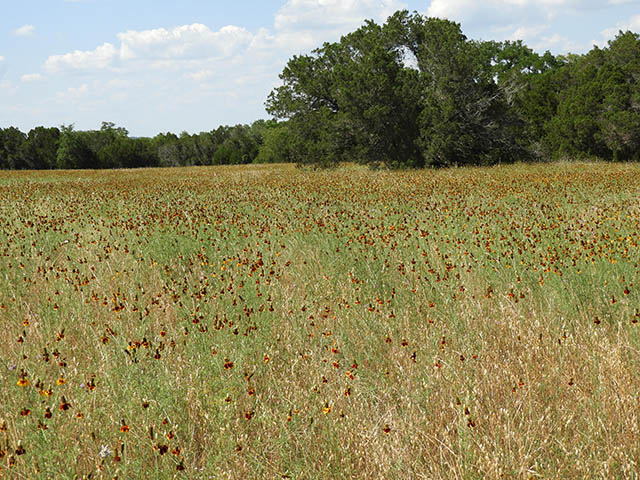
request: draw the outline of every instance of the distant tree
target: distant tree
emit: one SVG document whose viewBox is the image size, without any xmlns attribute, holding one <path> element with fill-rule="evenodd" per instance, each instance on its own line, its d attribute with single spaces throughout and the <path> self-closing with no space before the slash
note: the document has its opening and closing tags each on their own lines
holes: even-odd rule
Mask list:
<svg viewBox="0 0 640 480">
<path fill-rule="evenodd" d="M 242 163 L 242 159 L 240 151 L 232 146 L 231 142 L 226 141 L 217 149 L 212 160 L 214 165 L 238 164 Z"/>
<path fill-rule="evenodd" d="M 607 53 L 607 59 L 614 64 L 622 69 L 625 73 L 634 74 L 633 83 L 637 84 L 640 79 L 637 72 L 640 72 L 640 34 L 629 31 L 622 31 L 620 30 L 615 38 L 608 42 Z"/>
<path fill-rule="evenodd" d="M 128 137 L 129 133 L 127 129 L 123 127 L 118 127 L 114 122 L 102 121 L 100 131 L 106 134 L 111 138 L 120 137 Z"/>
<path fill-rule="evenodd" d="M 116 136 L 111 143 L 101 149 L 98 154 L 99 162 L 102 168 L 130 168 L 149 167 L 156 166 L 158 162 L 153 150 L 150 139 L 140 138 L 133 139 L 125 136 Z"/>
<path fill-rule="evenodd" d="M 32 169 L 50 169 L 56 167 L 56 157 L 60 136 L 60 131 L 57 127 L 47 128 L 40 126 L 29 131 L 27 138 L 20 148 L 20 157 L 22 162 L 23 168 Z"/>
<path fill-rule="evenodd" d="M 154 151 L 159 166 L 164 167 L 169 167 L 180 166 L 182 158 L 181 149 L 179 139 L 175 134 L 168 132 L 166 133 L 156 135 L 151 141 L 151 147 Z"/>
<path fill-rule="evenodd" d="M 257 156 L 259 145 L 258 137 L 253 133 L 250 126 L 246 125 L 236 125 L 230 129 L 229 137 L 225 142 L 231 149 L 234 153 L 232 155 L 232 159 L 230 163 L 235 164 L 242 164 L 251 163 Z"/>
<path fill-rule="evenodd" d="M 5 129 L 0 129 L 0 168 L 5 169 L 25 168 L 21 158 L 21 152 L 22 146 L 26 140 L 26 135 L 18 129 L 14 127 L 10 127 Z"/>
<path fill-rule="evenodd" d="M 556 111 L 545 123 L 544 141 L 554 156 L 596 156 L 607 159 L 622 160 L 638 159 L 640 142 L 640 41 L 638 35 L 630 32 L 621 33 L 603 49 L 595 47 L 584 56 L 571 56 L 555 76 L 559 76 Z"/>
<path fill-rule="evenodd" d="M 198 165 L 211 165 L 213 161 L 213 157 L 217 148 L 214 137 L 211 132 L 200 132 L 195 139 L 195 140 L 199 154 Z"/>
<path fill-rule="evenodd" d="M 603 85 L 605 91 L 602 112 L 599 118 L 600 130 L 600 137 L 610 151 L 614 160 L 640 160 L 640 35 L 629 31 L 624 32 L 620 31 L 616 38 L 609 42 L 607 56 L 610 62 L 616 66 L 618 70 L 613 70 Z"/>
<path fill-rule="evenodd" d="M 295 157 L 292 148 L 292 143 L 290 127 L 287 122 L 278 123 L 274 122 L 262 131 L 262 136 L 263 140 L 256 158 L 255 163 L 293 162 Z"/>
<path fill-rule="evenodd" d="M 99 167 L 97 155 L 91 148 L 90 143 L 91 135 L 86 132 L 79 131 L 75 131 L 73 125 L 62 125 L 60 129 L 60 135 L 59 146 L 56 157 L 56 167 L 62 169 L 72 169 L 95 168 Z"/>
<path fill-rule="evenodd" d="M 197 165 L 202 164 L 199 150 L 197 142 L 197 135 L 190 135 L 188 132 L 184 131 L 179 135 L 181 158 L 180 165 L 187 166 Z"/>
<path fill-rule="evenodd" d="M 382 26 L 370 21 L 333 43 L 326 43 L 309 54 L 291 57 L 281 74 L 282 84 L 269 94 L 265 107 L 275 120 L 258 120 L 249 125 L 221 126 L 208 132 L 157 135 L 153 138 L 130 138 L 127 129 L 103 121 L 99 130 L 75 131 L 72 125 L 53 128 L 36 127 L 26 135 L 15 127 L 0 129 L 0 168 L 114 168 L 152 166 L 180 166 L 284 161 L 329 166 L 345 161 L 392 167 L 412 167 L 481 164 L 548 158 L 593 156 L 619 161 L 640 160 L 640 34 L 622 30 L 605 48 L 595 47 L 585 55 L 553 56 L 549 51 L 539 55 L 520 41 L 475 41 L 467 38 L 457 23 L 406 11 L 395 12 Z"/>
</svg>

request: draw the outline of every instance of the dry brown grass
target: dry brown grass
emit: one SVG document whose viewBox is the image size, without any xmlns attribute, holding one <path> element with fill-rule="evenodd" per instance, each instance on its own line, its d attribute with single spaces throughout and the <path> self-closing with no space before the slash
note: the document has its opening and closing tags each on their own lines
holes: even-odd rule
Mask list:
<svg viewBox="0 0 640 480">
<path fill-rule="evenodd" d="M 0 339 L 0 476 L 4 478 L 450 478 L 635 478 L 639 470 L 640 386 L 638 263 L 640 167 L 627 165 L 565 164 L 415 172 L 372 172 L 355 168 L 309 173 L 286 166 L 275 166 L 98 172 L 0 173 L 0 318 L 6 334 Z"/>
</svg>

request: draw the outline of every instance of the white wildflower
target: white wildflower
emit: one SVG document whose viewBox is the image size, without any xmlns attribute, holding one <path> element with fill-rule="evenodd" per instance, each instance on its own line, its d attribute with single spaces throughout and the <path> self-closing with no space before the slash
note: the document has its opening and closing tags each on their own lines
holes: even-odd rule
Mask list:
<svg viewBox="0 0 640 480">
<path fill-rule="evenodd" d="M 109 447 L 108 445 L 103 445 L 99 453 L 99 456 L 102 458 L 106 458 L 110 456 L 113 452 L 112 451 Z"/>
</svg>

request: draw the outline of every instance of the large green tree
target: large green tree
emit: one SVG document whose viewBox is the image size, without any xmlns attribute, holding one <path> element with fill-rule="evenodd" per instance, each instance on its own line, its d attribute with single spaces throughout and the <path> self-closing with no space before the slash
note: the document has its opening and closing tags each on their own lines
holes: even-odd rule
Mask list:
<svg viewBox="0 0 640 480">
<path fill-rule="evenodd" d="M 56 167 L 56 157 L 60 135 L 60 130 L 55 127 L 48 128 L 40 126 L 29 131 L 28 135 L 20 149 L 20 159 L 22 164 L 22 168 L 31 169 L 50 169 Z"/>
<path fill-rule="evenodd" d="M 61 134 L 56 157 L 56 164 L 57 168 L 66 169 L 72 169 L 95 168 L 99 166 L 96 152 L 91 149 L 91 134 L 88 132 L 76 131 L 73 125 L 62 125 L 60 129 Z"/>
<path fill-rule="evenodd" d="M 289 62 L 280 76 L 283 84 L 272 92 L 267 101 L 267 111 L 278 118 L 288 120 L 292 155 L 297 162 L 329 164 L 345 160 L 368 163 L 406 164 L 419 164 L 421 160 L 415 144 L 420 93 L 415 70 L 404 65 L 403 51 L 388 30 L 370 21 L 364 26 L 335 43 L 326 43 L 308 55 L 295 56 Z"/>
<path fill-rule="evenodd" d="M 396 166 L 411 166 L 492 163 L 522 158 L 526 153 L 527 142 L 521 140 L 525 124 L 517 109 L 512 108 L 519 85 L 513 72 L 542 69 L 544 62 L 520 44 L 503 44 L 469 41 L 462 33 L 458 23 L 401 11 L 394 14 L 382 27 L 369 20 L 364 26 L 335 43 L 326 43 L 308 55 L 294 56 L 280 75 L 283 84 L 272 92 L 267 101 L 267 111 L 276 117 L 287 120 L 293 156 L 300 162 L 325 163 L 348 161 Z"/>
<path fill-rule="evenodd" d="M 6 169 L 25 168 L 22 166 L 21 153 L 22 146 L 26 140 L 26 135 L 17 128 L 13 127 L 2 129 L 0 129 L 0 168 Z"/>
<path fill-rule="evenodd" d="M 425 17 L 416 13 L 411 15 L 407 11 L 397 13 L 388 20 L 388 25 L 400 38 L 399 43 L 414 55 L 419 75 L 421 94 L 420 133 L 417 141 L 426 164 L 441 166 L 461 164 L 493 163 L 521 158 L 526 154 L 525 144 L 521 141 L 523 130 L 522 118 L 512 106 L 520 86 L 515 71 L 523 72 L 530 61 L 525 57 L 531 53 L 523 49 L 521 44 L 470 41 L 462 32 L 459 24 L 443 19 Z"/>
<path fill-rule="evenodd" d="M 556 100 L 557 107 L 553 115 L 549 114 L 545 123 L 543 140 L 554 156 L 596 156 L 607 159 L 622 160 L 640 159 L 640 37 L 632 32 L 622 32 L 604 48 L 595 47 L 585 56 L 570 56 L 562 67 L 548 76 L 558 85 Z"/>
</svg>

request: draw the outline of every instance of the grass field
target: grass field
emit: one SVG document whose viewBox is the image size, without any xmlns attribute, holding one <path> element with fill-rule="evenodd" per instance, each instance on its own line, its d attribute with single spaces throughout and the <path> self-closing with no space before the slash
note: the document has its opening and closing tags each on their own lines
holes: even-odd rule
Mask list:
<svg viewBox="0 0 640 480">
<path fill-rule="evenodd" d="M 14 479 L 129 478 L 290 478 L 294 479 L 373 478 L 477 479 L 489 478 L 637 478 L 640 465 L 640 164 L 564 164 L 401 172 L 370 171 L 354 167 L 311 172 L 284 165 L 124 171 L 0 172 L 0 477 Z"/>
</svg>

